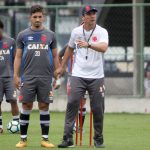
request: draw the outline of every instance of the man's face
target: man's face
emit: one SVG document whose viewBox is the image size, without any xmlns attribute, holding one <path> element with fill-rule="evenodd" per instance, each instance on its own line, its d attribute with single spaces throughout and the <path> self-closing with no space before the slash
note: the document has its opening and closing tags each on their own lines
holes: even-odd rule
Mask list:
<svg viewBox="0 0 150 150">
<path fill-rule="evenodd" d="M 95 11 L 91 11 L 87 13 L 83 16 L 83 19 L 84 23 L 93 24 L 97 23 L 96 22 L 96 12 Z"/>
<path fill-rule="evenodd" d="M 42 12 L 35 12 L 37 13 L 33 13 L 30 17 L 31 25 L 36 28 L 40 28 L 41 27 L 43 22 L 44 22 L 44 16 Z"/>
</svg>

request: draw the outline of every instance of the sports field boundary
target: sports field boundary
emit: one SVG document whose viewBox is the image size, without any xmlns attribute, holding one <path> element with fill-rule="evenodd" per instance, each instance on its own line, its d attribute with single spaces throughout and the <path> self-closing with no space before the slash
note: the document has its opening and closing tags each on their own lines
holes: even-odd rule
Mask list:
<svg viewBox="0 0 150 150">
<path fill-rule="evenodd" d="M 146 98 L 118 98 L 106 97 L 105 100 L 105 112 L 112 113 L 120 113 L 124 112 L 129 113 L 146 113 L 150 114 L 150 99 Z M 66 110 L 66 106 L 67 102 L 66 96 L 62 96 L 64 97 L 56 97 L 55 96 L 54 101 L 51 105 L 50 103 L 50 111 L 54 111 L 63 112 Z M 4 101 L 2 104 L 2 111 L 10 111 L 10 105 Z M 87 104 L 86 105 L 88 113 L 90 109 L 89 104 L 89 100 L 87 100 Z M 36 111 L 37 107 L 37 102 L 35 102 L 34 104 L 34 108 Z M 19 109 L 21 105 L 19 102 Z"/>
</svg>

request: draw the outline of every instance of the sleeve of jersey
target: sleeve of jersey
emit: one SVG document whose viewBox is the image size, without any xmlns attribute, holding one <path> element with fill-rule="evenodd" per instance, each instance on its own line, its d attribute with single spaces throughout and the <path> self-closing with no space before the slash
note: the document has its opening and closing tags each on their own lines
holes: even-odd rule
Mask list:
<svg viewBox="0 0 150 150">
<path fill-rule="evenodd" d="M 70 40 L 69 41 L 68 46 L 72 48 L 75 48 L 75 34 L 74 29 L 71 34 Z"/>
<path fill-rule="evenodd" d="M 14 55 L 16 51 L 16 44 L 14 39 L 13 38 L 12 45 L 12 51 Z"/>
<path fill-rule="evenodd" d="M 108 44 L 109 43 L 108 34 L 107 30 L 103 29 L 101 33 L 100 40 L 100 42 L 104 42 Z"/>
<path fill-rule="evenodd" d="M 13 55 L 13 59 L 14 59 L 16 51 L 16 44 L 14 39 L 13 38 L 12 50 Z"/>
<path fill-rule="evenodd" d="M 57 46 L 56 38 L 53 32 L 53 37 L 51 45 L 52 50 L 53 49 L 57 47 L 56 44 Z"/>
<path fill-rule="evenodd" d="M 19 49 L 23 49 L 23 42 L 22 35 L 23 34 L 19 33 L 16 40 L 16 47 Z"/>
</svg>

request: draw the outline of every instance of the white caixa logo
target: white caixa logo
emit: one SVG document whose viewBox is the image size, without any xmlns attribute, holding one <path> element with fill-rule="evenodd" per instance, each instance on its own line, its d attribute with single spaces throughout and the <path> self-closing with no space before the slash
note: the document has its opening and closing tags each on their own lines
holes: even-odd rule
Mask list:
<svg viewBox="0 0 150 150">
<path fill-rule="evenodd" d="M 48 44 L 36 44 L 32 43 L 34 44 L 28 44 L 27 48 L 30 50 L 32 49 L 37 50 L 41 49 L 44 50 L 42 49 L 48 50 Z"/>
</svg>

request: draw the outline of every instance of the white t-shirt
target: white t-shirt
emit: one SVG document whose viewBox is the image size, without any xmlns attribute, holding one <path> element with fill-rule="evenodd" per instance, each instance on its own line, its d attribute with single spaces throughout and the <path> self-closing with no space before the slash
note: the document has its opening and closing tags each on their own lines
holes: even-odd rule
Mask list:
<svg viewBox="0 0 150 150">
<path fill-rule="evenodd" d="M 76 42 L 76 40 L 80 39 L 85 40 L 86 37 L 86 41 L 90 36 L 93 30 L 87 31 L 84 29 L 84 33 L 83 34 L 83 25 L 80 26 L 74 29 L 73 30 L 71 34 L 70 40 L 68 45 L 74 49 L 75 49 L 74 56 L 74 61 L 72 69 L 72 76 L 74 76 L 86 78 L 100 78 L 104 77 L 103 60 L 103 53 L 95 51 L 95 50 L 88 48 L 88 51 L 87 48 L 81 48 L 77 47 Z M 102 42 L 104 42 L 108 44 L 108 34 L 107 30 L 103 28 L 98 25 L 96 25 L 96 27 L 89 41 L 89 43 L 94 44 Z M 87 60 L 86 57 L 86 56 L 88 56 Z M 85 36 L 84 38 L 84 34 L 85 33 Z"/>
</svg>

